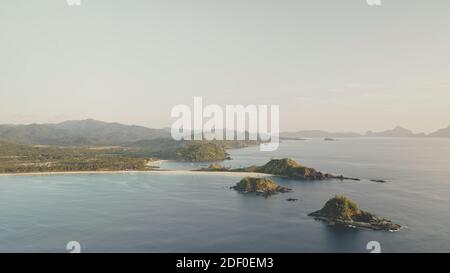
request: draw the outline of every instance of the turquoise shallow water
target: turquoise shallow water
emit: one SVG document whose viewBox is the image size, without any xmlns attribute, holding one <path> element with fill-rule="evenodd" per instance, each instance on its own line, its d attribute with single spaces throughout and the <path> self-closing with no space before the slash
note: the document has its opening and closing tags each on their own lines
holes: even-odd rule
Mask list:
<svg viewBox="0 0 450 273">
<path fill-rule="evenodd" d="M 368 252 L 365 248 L 368 241 L 379 240 L 383 252 L 450 252 L 450 139 L 370 139 L 360 138 L 326 142 L 321 140 L 289 141 L 282 143 L 278 152 L 262 153 L 255 147 L 231 151 L 233 159 L 223 163 L 233 167 L 264 163 L 274 157 L 291 157 L 306 165 L 325 171 L 363 178 L 361 182 L 349 181 L 303 182 L 274 178 L 282 185 L 293 189 L 293 193 L 281 194 L 268 198 L 241 194 L 229 189 L 240 178 L 219 175 L 131 174 L 59 175 L 41 176 L 0 176 L 0 251 L 26 252 L 65 252 L 66 242 L 79 241 L 83 252 L 305 252 Z M 409 227 L 397 233 L 352 230 L 329 227 L 312 219 L 307 214 L 318 209 L 334 194 L 344 194 L 352 198 L 364 209 Z M 161 167 L 192 169 L 206 164 L 169 163 Z M 389 179 L 387 184 L 372 183 L 368 179 Z M 299 198 L 298 202 L 287 202 L 285 198 Z"/>
</svg>

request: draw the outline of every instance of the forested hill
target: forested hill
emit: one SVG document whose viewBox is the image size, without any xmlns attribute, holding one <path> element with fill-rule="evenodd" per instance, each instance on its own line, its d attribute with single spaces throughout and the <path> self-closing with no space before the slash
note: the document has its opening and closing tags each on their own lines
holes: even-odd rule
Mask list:
<svg viewBox="0 0 450 273">
<path fill-rule="evenodd" d="M 19 125 L 0 125 L 0 140 L 4 140 L 22 144 L 35 145 L 81 146 L 104 145 L 116 145 L 143 140 L 170 137 L 170 131 L 167 129 L 152 129 L 141 126 L 104 122 L 91 119 L 84 120 L 68 121 L 55 124 L 41 124 Z"/>
</svg>

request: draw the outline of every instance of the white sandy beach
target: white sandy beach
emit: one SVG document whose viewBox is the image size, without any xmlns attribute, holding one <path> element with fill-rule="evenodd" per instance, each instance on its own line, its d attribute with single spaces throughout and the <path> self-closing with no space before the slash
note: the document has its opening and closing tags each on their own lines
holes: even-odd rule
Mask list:
<svg viewBox="0 0 450 273">
<path fill-rule="evenodd" d="M 56 175 L 85 175 L 108 174 L 132 174 L 147 173 L 165 175 L 216 175 L 238 177 L 244 177 L 248 176 L 253 177 L 262 177 L 271 176 L 267 174 L 248 172 L 237 172 L 215 171 L 206 171 L 184 170 L 158 169 L 152 169 L 154 170 L 142 171 L 132 171 L 134 170 L 126 171 L 78 171 L 56 172 L 41 172 L 19 173 L 0 173 L 0 176 L 33 176 Z M 151 167 L 158 167 L 162 163 L 170 162 L 172 160 L 156 160 L 154 161 L 150 161 L 146 163 L 146 166 Z"/>
<path fill-rule="evenodd" d="M 246 176 L 255 177 L 261 177 L 274 176 L 270 174 L 257 173 L 253 172 L 236 172 L 214 171 L 203 171 L 183 170 L 163 170 L 159 171 L 152 171 L 150 172 L 163 174 L 165 175 L 169 174 L 176 175 L 219 175 L 223 176 L 240 177 L 248 177 Z"/>
<path fill-rule="evenodd" d="M 152 161 L 148 161 L 146 164 L 146 166 L 153 167 L 159 167 L 160 164 L 168 162 L 171 162 L 171 160 L 156 160 Z"/>
<path fill-rule="evenodd" d="M 267 174 L 248 172 L 231 172 L 215 171 L 211 172 L 207 171 L 180 170 L 150 170 L 148 171 L 80 171 L 58 172 L 43 172 L 21 173 L 1 173 L 0 176 L 33 176 L 56 175 L 85 175 L 108 174 L 136 174 L 145 173 L 163 175 L 216 175 L 236 177 L 244 177 L 248 176 L 253 177 L 261 177 L 272 176 Z"/>
</svg>

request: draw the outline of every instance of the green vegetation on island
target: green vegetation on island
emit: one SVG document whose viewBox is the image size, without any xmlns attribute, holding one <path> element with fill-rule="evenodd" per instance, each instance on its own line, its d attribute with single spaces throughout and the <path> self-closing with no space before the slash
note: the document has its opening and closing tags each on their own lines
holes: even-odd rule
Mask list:
<svg viewBox="0 0 450 273">
<path fill-rule="evenodd" d="M 129 155 L 144 157 L 156 157 L 162 159 L 175 160 L 191 162 L 212 162 L 230 159 L 226 149 L 241 148 L 257 144 L 257 142 L 251 141 L 242 141 L 234 140 L 230 141 L 226 140 L 214 140 L 210 141 L 202 140 L 197 140 L 187 141 L 185 140 L 177 141 L 170 138 L 157 138 L 159 139 L 143 140 L 136 142 L 127 144 L 126 147 L 131 148 L 128 152 Z"/>
<path fill-rule="evenodd" d="M 253 193 L 263 195 L 267 197 L 268 196 L 278 193 L 284 193 L 292 190 L 279 185 L 271 179 L 267 178 L 263 178 L 245 177 L 239 182 L 235 186 L 231 187 L 231 188 L 243 193 Z"/>
<path fill-rule="evenodd" d="M 262 166 L 252 166 L 248 167 L 229 170 L 235 172 L 252 172 L 270 174 L 282 176 L 289 178 L 303 180 L 315 180 L 338 179 L 351 179 L 358 180 L 353 178 L 347 178 L 343 176 L 336 176 L 331 174 L 325 173 L 318 171 L 313 168 L 306 167 L 301 165 L 294 160 L 286 158 L 282 159 L 273 159 L 269 161 L 269 162 Z"/>
<path fill-rule="evenodd" d="M 355 202 L 344 196 L 335 196 L 335 197 L 327 201 L 325 205 L 322 209 L 308 215 L 313 217 L 317 220 L 323 221 L 330 225 L 338 225 L 355 228 L 378 230 L 396 231 L 400 229 L 401 226 L 393 223 L 389 220 L 380 218 L 373 214 L 361 210 Z"/>
<path fill-rule="evenodd" d="M 176 150 L 175 157 L 177 160 L 193 162 L 212 161 L 220 161 L 224 160 L 229 156 L 224 145 L 220 145 L 215 143 L 202 141 L 196 141 L 187 143 Z"/>
</svg>

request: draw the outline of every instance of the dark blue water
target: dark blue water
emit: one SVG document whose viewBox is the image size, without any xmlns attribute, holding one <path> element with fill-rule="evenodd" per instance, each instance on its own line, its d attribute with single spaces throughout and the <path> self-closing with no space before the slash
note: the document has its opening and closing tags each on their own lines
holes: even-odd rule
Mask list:
<svg viewBox="0 0 450 273">
<path fill-rule="evenodd" d="M 229 189 L 240 177 L 193 174 L 166 174 L 162 173 L 28 176 L 0 176 L 0 251 L 29 252 L 65 252 L 67 241 L 79 241 L 83 252 L 295 252 L 367 252 L 366 245 L 369 241 L 380 241 L 382 252 L 450 252 L 450 139 L 343 139 L 335 142 L 316 140 L 283 142 L 277 152 L 263 153 L 256 147 L 230 151 L 234 160 L 223 163 L 233 167 L 264 163 L 273 157 L 291 157 L 304 164 L 324 171 L 363 178 L 361 182 L 351 181 L 298 182 L 275 178 L 279 184 L 293 189 L 292 193 L 281 194 L 267 198 L 241 194 Z M 335 194 L 344 194 L 353 199 L 364 209 L 409 227 L 398 232 L 365 231 L 330 227 L 307 216 L 311 212 L 321 208 L 325 202 Z M 162 167 L 195 168 L 202 164 L 165 163 Z M 369 179 L 389 179 L 387 184 L 371 183 Z M 299 198 L 298 202 L 287 202 L 285 198 Z"/>
</svg>

